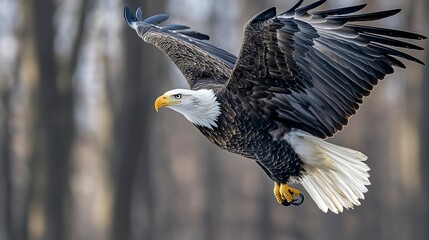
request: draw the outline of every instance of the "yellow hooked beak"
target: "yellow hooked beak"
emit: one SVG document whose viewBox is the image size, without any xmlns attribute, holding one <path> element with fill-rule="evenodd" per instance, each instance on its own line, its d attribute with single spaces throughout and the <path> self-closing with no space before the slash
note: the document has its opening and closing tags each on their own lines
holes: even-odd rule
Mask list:
<svg viewBox="0 0 429 240">
<path fill-rule="evenodd" d="M 156 111 L 158 112 L 158 109 L 164 107 L 172 105 L 179 102 L 180 101 L 170 101 L 168 96 L 164 95 L 158 97 L 155 102 L 154 106 Z"/>
</svg>

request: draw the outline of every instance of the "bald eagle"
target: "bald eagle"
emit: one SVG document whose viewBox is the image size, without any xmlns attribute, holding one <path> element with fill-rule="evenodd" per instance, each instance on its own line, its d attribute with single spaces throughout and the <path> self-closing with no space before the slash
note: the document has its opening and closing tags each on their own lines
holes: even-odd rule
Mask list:
<svg viewBox="0 0 429 240">
<path fill-rule="evenodd" d="M 369 184 L 369 167 L 363 162 L 368 158 L 360 152 L 324 141 L 346 126 L 350 117 L 356 113 L 365 96 L 369 95 L 374 86 L 388 74 L 394 73 L 394 67 L 405 68 L 401 58 L 423 64 L 420 60 L 397 49 L 404 48 L 419 50 L 423 48 L 397 38 L 423 40 L 425 36 L 409 32 L 365 25 L 356 23 L 381 19 L 397 14 L 400 9 L 367 13 L 356 13 L 364 8 L 366 4 L 327 10 L 314 10 L 327 0 L 320 0 L 302 7 L 303 0 L 299 0 L 292 8 L 280 14 L 276 14 L 276 8 L 270 8 L 258 14 L 246 23 L 242 45 L 238 57 L 208 43 L 209 35 L 190 30 L 187 26 L 176 24 L 159 26 L 169 15 L 161 14 L 143 19 L 140 7 L 134 16 L 128 7 L 124 7 L 124 16 L 127 23 L 144 41 L 154 45 L 167 55 L 184 75 L 191 89 L 176 89 L 166 92 L 155 100 L 155 109 L 166 107 L 179 112 L 193 124 L 213 143 L 225 150 L 239 154 L 256 162 L 274 182 L 274 196 L 278 203 L 285 205 L 301 205 L 305 196 L 298 190 L 288 185 L 292 183 L 300 183 L 323 212 L 331 211 L 335 213 L 360 205 Z"/>
</svg>

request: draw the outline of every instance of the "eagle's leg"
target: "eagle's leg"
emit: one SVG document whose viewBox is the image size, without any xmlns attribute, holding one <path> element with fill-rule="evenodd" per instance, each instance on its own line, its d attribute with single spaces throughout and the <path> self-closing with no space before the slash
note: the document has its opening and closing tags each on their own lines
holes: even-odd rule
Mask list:
<svg viewBox="0 0 429 240">
<path fill-rule="evenodd" d="M 282 205 L 283 199 L 280 192 L 280 184 L 276 182 L 274 182 L 274 190 L 273 190 L 275 198 L 280 205 L 281 203 Z"/>
<path fill-rule="evenodd" d="M 286 184 L 280 184 L 276 182 L 274 184 L 274 190 L 273 190 L 275 198 L 276 198 L 277 202 L 283 205 L 288 206 L 292 204 L 297 206 L 302 204 L 304 200 L 304 195 L 298 190 L 289 186 Z"/>
</svg>

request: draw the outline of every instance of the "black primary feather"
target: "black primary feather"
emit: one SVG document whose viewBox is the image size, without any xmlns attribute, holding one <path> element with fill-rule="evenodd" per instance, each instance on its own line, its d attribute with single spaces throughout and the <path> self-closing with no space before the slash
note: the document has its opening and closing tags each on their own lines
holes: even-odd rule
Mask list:
<svg viewBox="0 0 429 240">
<path fill-rule="evenodd" d="M 361 14 L 356 15 L 336 16 L 327 16 L 327 19 L 332 20 L 343 23 L 349 22 L 366 21 L 371 21 L 378 20 L 392 16 L 400 12 L 402 10 L 400 9 L 396 9 L 392 10 L 382 11 L 378 12 Z"/>
<path fill-rule="evenodd" d="M 319 16 L 324 17 L 331 15 L 340 15 L 353 13 L 361 10 L 367 6 L 367 4 L 362 4 L 360 5 L 359 5 L 348 7 L 334 9 L 319 11 L 311 12 L 311 14 Z"/>
<path fill-rule="evenodd" d="M 133 15 L 129 7 L 126 5 L 124 8 L 124 18 L 128 25 L 131 26 L 134 22 L 138 21 Z"/>
<path fill-rule="evenodd" d="M 364 96 L 368 96 L 375 85 L 388 74 L 393 72 L 392 66 L 405 67 L 400 58 L 423 64 L 419 59 L 394 48 L 405 48 L 419 50 L 424 49 L 412 43 L 395 39 L 397 37 L 408 39 L 424 39 L 424 36 L 404 31 L 353 24 L 350 22 L 376 21 L 397 14 L 399 9 L 376 12 L 355 14 L 366 6 L 365 4 L 341 8 L 319 11 L 315 9 L 326 1 L 321 0 L 302 7 L 300 1 L 283 14 L 268 18 L 257 24 L 251 21 L 245 28 L 244 41 L 237 62 L 223 94 L 228 96 L 228 92 L 245 91 L 251 92 L 266 86 L 268 94 L 272 88 L 276 88 L 276 101 L 266 99 L 267 109 L 259 109 L 268 115 L 276 116 L 277 125 L 287 128 L 298 128 L 322 138 L 331 136 L 346 125 L 350 116 L 354 115 L 362 102 Z M 246 113 L 255 108 L 253 104 Z M 281 106 L 278 99 L 284 102 Z M 264 96 L 259 93 L 255 96 Z M 241 102 L 247 102 L 244 98 Z"/>
<path fill-rule="evenodd" d="M 321 5 L 325 3 L 328 0 L 319 0 L 301 8 L 295 10 L 295 13 L 298 14 L 303 15 L 307 14 L 309 10 L 316 8 Z"/>
<path fill-rule="evenodd" d="M 360 33 L 366 33 L 364 32 L 371 33 L 381 35 L 394 37 L 411 39 L 422 40 L 428 38 L 424 36 L 419 34 L 403 31 L 392 29 L 391 29 L 376 27 L 359 25 L 349 24 L 348 23 L 347 27 L 351 28 L 357 32 Z"/>
<path fill-rule="evenodd" d="M 296 9 L 300 6 L 302 5 L 303 1 L 304 0 L 299 0 L 295 5 L 286 11 L 279 15 L 287 15 L 292 13 L 294 14 Z"/>
<path fill-rule="evenodd" d="M 137 21 L 143 21 L 142 16 L 142 11 L 140 7 L 136 10 L 136 13 L 135 13 Z"/>
<path fill-rule="evenodd" d="M 189 27 L 184 25 L 178 24 L 169 24 L 162 27 L 165 29 L 174 31 L 177 30 L 186 30 L 191 28 Z"/>
<path fill-rule="evenodd" d="M 253 18 L 252 18 L 251 22 L 254 23 L 262 21 L 264 21 L 273 17 L 276 16 L 276 8 L 274 7 L 267 9 L 258 14 Z"/>
<path fill-rule="evenodd" d="M 169 15 L 167 14 L 160 14 L 156 15 L 149 17 L 142 21 L 150 24 L 154 24 L 155 25 L 161 23 L 165 21 L 169 18 Z M 140 13 L 141 15 L 141 12 Z"/>
</svg>

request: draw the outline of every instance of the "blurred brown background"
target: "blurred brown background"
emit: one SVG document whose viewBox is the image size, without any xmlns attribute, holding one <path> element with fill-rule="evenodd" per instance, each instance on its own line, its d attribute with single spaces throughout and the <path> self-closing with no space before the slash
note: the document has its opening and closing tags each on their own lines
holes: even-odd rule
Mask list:
<svg viewBox="0 0 429 240">
<path fill-rule="evenodd" d="M 141 5 L 145 17 L 165 11 L 171 15 L 171 22 L 186 24 L 211 36 L 211 42 L 236 54 L 240 46 L 243 23 L 266 7 L 277 6 L 279 12 L 292 6 L 297 1 L 277 0 L 216 0 L 149 0 L 143 1 L 99 0 L 0 0 L 0 240 L 19 239 L 96 239 L 325 239 L 429 239 L 429 108 L 429 68 L 408 62 L 406 71 L 400 69 L 381 82 L 346 129 L 330 141 L 368 154 L 372 184 L 361 206 L 338 215 L 321 212 L 307 194 L 306 203 L 299 207 L 281 207 L 272 196 L 272 182 L 256 164 L 238 156 L 221 151 L 211 144 L 182 116 L 172 111 L 154 112 L 153 100 L 167 90 L 186 86 L 181 74 L 161 52 L 141 40 L 124 22 L 122 12 L 125 3 L 134 9 Z M 402 29 L 429 35 L 428 0 L 366 0 L 369 4 L 365 11 L 403 8 L 399 15 L 376 23 L 382 26 Z M 358 0 L 330 0 L 324 7 L 341 7 L 362 2 Z M 429 64 L 429 56 L 426 51 L 412 53 Z M 428 41 L 416 43 L 427 48 Z"/>
</svg>

